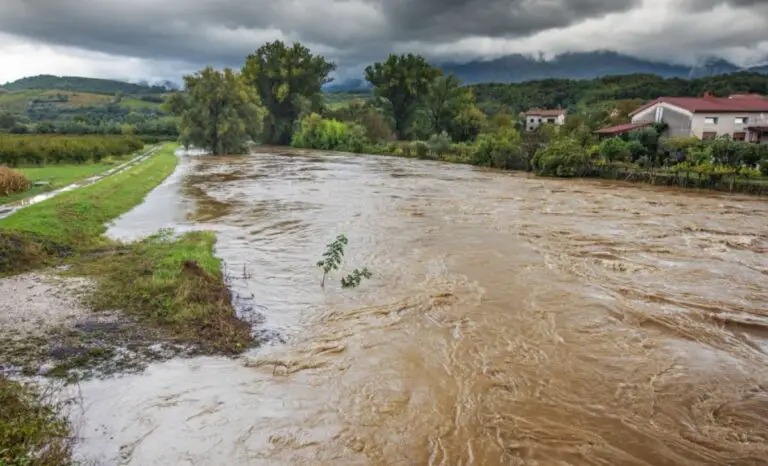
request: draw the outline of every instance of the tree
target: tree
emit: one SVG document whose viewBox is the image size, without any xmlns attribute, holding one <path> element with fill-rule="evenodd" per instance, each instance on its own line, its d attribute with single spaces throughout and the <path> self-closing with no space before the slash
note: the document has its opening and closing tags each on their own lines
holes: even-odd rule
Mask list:
<svg viewBox="0 0 768 466">
<path fill-rule="evenodd" d="M 10 129 L 16 125 L 16 118 L 12 114 L 0 111 L 0 128 L 6 129 Z"/>
<path fill-rule="evenodd" d="M 376 97 L 381 100 L 391 113 L 394 121 L 394 127 L 397 137 L 401 139 L 405 139 L 410 125 L 420 105 L 428 94 L 433 81 L 440 75 L 441 71 L 429 65 L 422 56 L 410 54 L 398 56 L 392 53 L 385 62 L 379 62 L 367 67 L 365 71 L 366 80 L 374 86 L 374 92 Z"/>
<path fill-rule="evenodd" d="M 321 56 L 312 54 L 309 49 L 299 43 L 295 43 L 289 48 L 281 40 L 264 45 L 248 57 L 242 72 L 246 82 L 255 88 L 268 112 L 265 118 L 265 138 L 268 143 L 283 144 L 290 144 L 295 121 L 304 113 L 321 110 L 322 102 L 321 87 L 333 80 L 328 76 L 337 66 Z"/>
<path fill-rule="evenodd" d="M 434 79 L 425 98 L 425 106 L 431 118 L 434 133 L 440 133 L 449 131 L 454 120 L 460 111 L 474 104 L 474 96 L 469 88 L 465 88 L 461 86 L 461 81 L 452 73 L 446 76 L 439 76 Z"/>
<path fill-rule="evenodd" d="M 190 145 L 204 149 L 214 154 L 227 154 L 243 151 L 248 140 L 256 137 L 261 128 L 264 112 L 256 92 L 245 84 L 240 74 L 228 68 L 221 71 L 208 67 L 198 73 L 184 77 L 186 92 L 173 94 L 166 104 L 167 109 L 172 113 L 180 116 L 179 123 L 180 138 L 185 147 Z"/>
</svg>

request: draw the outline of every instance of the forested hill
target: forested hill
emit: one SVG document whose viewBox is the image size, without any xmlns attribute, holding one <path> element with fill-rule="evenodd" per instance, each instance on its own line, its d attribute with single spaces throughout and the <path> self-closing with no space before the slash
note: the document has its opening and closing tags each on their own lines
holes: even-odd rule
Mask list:
<svg viewBox="0 0 768 466">
<path fill-rule="evenodd" d="M 38 76 L 26 77 L 0 87 L 9 91 L 36 90 L 58 90 L 104 94 L 114 94 L 118 92 L 125 94 L 158 94 L 168 92 L 165 86 L 151 86 L 106 79 L 65 76 L 40 75 Z"/>
<path fill-rule="evenodd" d="M 617 76 L 608 76 L 591 80 L 551 79 L 509 84 L 475 84 L 470 86 L 474 91 L 477 101 L 478 107 L 486 113 L 493 114 L 503 110 L 513 114 L 535 107 L 548 108 L 562 107 L 577 110 L 602 102 L 632 99 L 647 101 L 662 96 L 700 96 L 707 92 L 712 92 L 720 97 L 741 93 L 756 93 L 768 96 L 768 75 L 750 72 L 740 72 L 731 74 L 694 79 L 666 78 L 651 74 L 641 74 Z"/>
<path fill-rule="evenodd" d="M 557 79 L 591 79 L 612 75 L 653 74 L 668 78 L 697 78 L 746 71 L 761 73 L 768 73 L 768 66 L 761 66 L 744 69 L 725 60 L 712 58 L 703 60 L 693 66 L 687 66 L 646 60 L 609 51 L 566 53 L 557 56 L 550 60 L 545 60 L 519 54 L 515 54 L 488 61 L 473 61 L 461 64 L 446 63 L 439 66 L 447 72 L 453 72 L 467 84 L 497 82 L 502 83 L 511 83 L 552 78 Z"/>
</svg>

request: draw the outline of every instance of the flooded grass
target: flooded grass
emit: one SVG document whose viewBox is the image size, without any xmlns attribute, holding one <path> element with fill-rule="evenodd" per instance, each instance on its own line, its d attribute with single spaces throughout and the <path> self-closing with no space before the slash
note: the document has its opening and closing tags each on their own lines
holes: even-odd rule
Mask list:
<svg viewBox="0 0 768 466">
<path fill-rule="evenodd" d="M 89 302 L 95 311 L 121 310 L 125 314 L 162 331 L 170 342 L 193 345 L 198 352 L 235 355 L 252 346 L 251 327 L 239 318 L 231 303 L 231 297 L 221 274 L 221 262 L 213 254 L 215 235 L 210 232 L 192 232 L 175 239 L 170 232 L 162 232 L 143 241 L 133 244 L 129 249 L 101 255 L 96 260 L 86 260 L 75 267 L 72 273 L 96 277 L 97 285 Z"/>
<path fill-rule="evenodd" d="M 177 146 L 167 145 L 154 156 L 135 167 L 78 190 L 63 193 L 55 198 L 28 207 L 0 221 L 0 275 L 17 273 L 50 263 L 54 259 L 73 251 L 95 247 L 109 242 L 103 235 L 106 231 L 106 223 L 114 219 L 140 202 L 146 194 L 163 181 L 175 168 L 178 160 L 174 153 Z"/>
<path fill-rule="evenodd" d="M 62 404 L 53 401 L 53 394 L 33 386 L 10 380 L 0 375 L 0 449 L 0 465 L 16 465 L 63 466 L 72 464 L 71 457 L 72 444 L 69 425 L 61 412 Z"/>
</svg>

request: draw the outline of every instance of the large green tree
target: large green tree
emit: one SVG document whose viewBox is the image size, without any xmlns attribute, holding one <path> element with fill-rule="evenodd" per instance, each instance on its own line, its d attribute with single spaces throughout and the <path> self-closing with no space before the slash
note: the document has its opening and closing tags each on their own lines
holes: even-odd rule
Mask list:
<svg viewBox="0 0 768 466">
<path fill-rule="evenodd" d="M 365 77 L 374 87 L 374 92 L 377 98 L 384 101 L 386 108 L 390 111 L 395 124 L 395 131 L 399 139 L 406 138 L 409 126 L 428 93 L 435 78 L 441 75 L 441 71 L 429 65 L 422 56 L 410 54 L 400 55 L 391 54 L 385 62 L 379 62 L 367 67 L 365 71 Z"/>
<path fill-rule="evenodd" d="M 173 94 L 166 104 L 167 109 L 172 113 L 180 116 L 179 123 L 180 141 L 185 144 L 201 148 L 215 154 L 230 154 L 244 151 L 247 141 L 258 136 L 265 112 L 255 91 L 245 83 L 240 74 L 228 68 L 221 71 L 208 67 L 197 73 L 184 77 L 186 91 Z"/>
<path fill-rule="evenodd" d="M 470 89 L 461 86 L 461 80 L 452 73 L 445 76 L 439 76 L 432 82 L 428 92 L 425 97 L 425 106 L 431 119 L 434 132 L 439 134 L 444 131 L 449 132 L 453 121 L 460 111 L 474 103 L 474 97 Z"/>
<path fill-rule="evenodd" d="M 253 54 L 249 55 L 243 70 L 246 81 L 255 88 L 268 111 L 265 120 L 265 142 L 280 144 L 290 144 L 295 121 L 305 112 L 321 110 L 322 102 L 321 87 L 332 80 L 329 75 L 335 68 L 335 64 L 318 55 L 313 55 L 308 48 L 298 43 L 288 46 L 280 40 L 263 45 Z"/>
</svg>

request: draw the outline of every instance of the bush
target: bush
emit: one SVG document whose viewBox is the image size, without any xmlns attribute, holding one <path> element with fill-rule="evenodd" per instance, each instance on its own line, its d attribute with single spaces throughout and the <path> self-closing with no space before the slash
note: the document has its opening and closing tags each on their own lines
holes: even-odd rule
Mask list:
<svg viewBox="0 0 768 466">
<path fill-rule="evenodd" d="M 569 138 L 562 138 L 554 140 L 546 147 L 539 150 L 534 157 L 533 162 L 534 169 L 538 175 L 564 177 L 573 177 L 586 175 L 590 168 L 589 161 L 589 157 L 585 148 L 580 145 L 575 139 Z"/>
<path fill-rule="evenodd" d="M 600 143 L 599 150 L 600 156 L 609 162 L 624 162 L 630 160 L 631 153 L 628 147 L 628 143 L 619 138 L 614 137 L 614 138 L 605 139 Z M 638 140 L 631 142 L 639 144 Z M 643 148 L 642 144 L 639 145 Z"/>
<path fill-rule="evenodd" d="M 439 134 L 433 134 L 428 141 L 428 145 L 431 152 L 437 155 L 442 155 L 447 153 L 451 150 L 451 146 L 452 142 L 450 136 L 444 131 Z"/>
<path fill-rule="evenodd" d="M 626 143 L 626 149 L 629 151 L 630 159 L 633 163 L 637 161 L 644 157 L 650 159 L 648 149 L 644 146 L 638 140 L 633 140 Z"/>
<path fill-rule="evenodd" d="M 418 158 L 427 158 L 429 154 L 429 146 L 426 142 L 422 141 L 413 141 L 411 149 L 413 153 L 414 151 Z"/>
<path fill-rule="evenodd" d="M 478 138 L 475 144 L 475 149 L 471 161 L 472 165 L 486 166 L 496 168 L 512 170 L 528 170 L 528 164 L 524 149 L 518 139 L 499 134 L 482 134 Z"/>
<path fill-rule="evenodd" d="M 13 193 L 26 191 L 29 188 L 30 184 L 25 175 L 15 170 L 5 167 L 0 167 L 0 196 L 7 196 Z"/>
<path fill-rule="evenodd" d="M 313 149 L 342 151 L 358 153 L 362 153 L 368 141 L 365 137 L 365 130 L 358 125 L 346 123 L 336 120 L 323 118 L 316 113 L 302 119 L 298 129 L 293 135 L 291 143 L 292 147 Z"/>
</svg>

